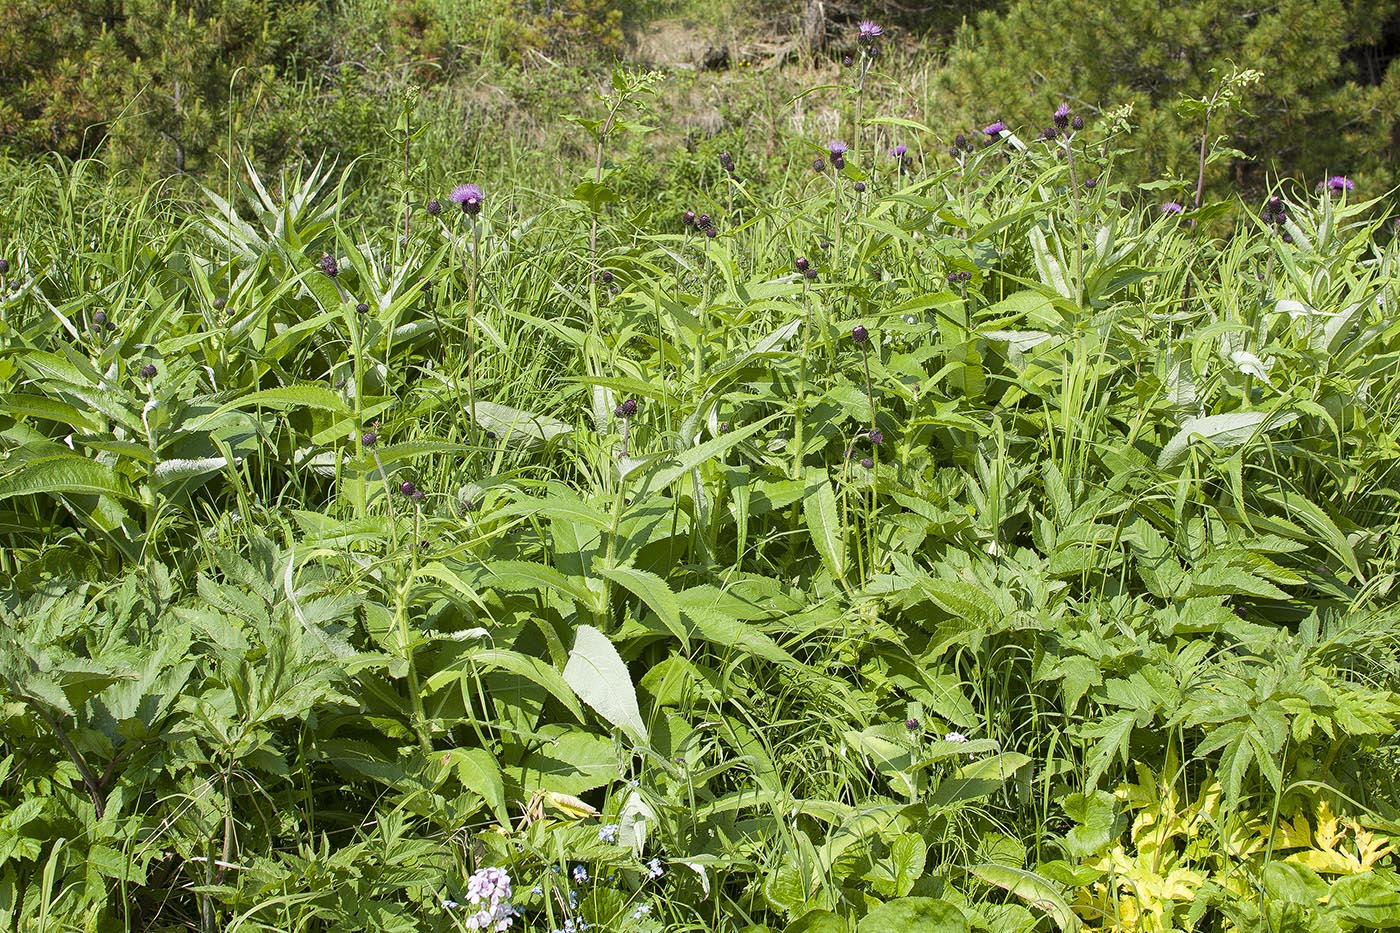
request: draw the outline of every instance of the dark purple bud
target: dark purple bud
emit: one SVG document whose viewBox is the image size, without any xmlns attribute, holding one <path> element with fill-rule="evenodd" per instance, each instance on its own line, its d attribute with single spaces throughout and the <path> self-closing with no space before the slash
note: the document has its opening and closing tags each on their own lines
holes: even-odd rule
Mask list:
<svg viewBox="0 0 1400 933">
<path fill-rule="evenodd" d="M 819 245 L 820 248 L 825 251 L 830 249 L 832 244 L 829 240 L 823 240 Z"/>
<path fill-rule="evenodd" d="M 837 170 L 843 169 L 845 165 L 844 155 L 840 155 L 832 154 L 831 161 L 832 167 Z"/>
<path fill-rule="evenodd" d="M 437 198 L 432 198 L 427 202 L 426 207 L 427 213 L 432 216 L 436 216 L 440 214 L 442 210 L 442 206 L 440 202 Z"/>
<path fill-rule="evenodd" d="M 362 315 L 368 313 L 369 307 L 367 303 L 362 301 L 357 304 L 355 309 L 357 313 Z"/>
<path fill-rule="evenodd" d="M 346 380 L 343 376 L 334 381 L 333 386 L 337 391 L 341 390 L 346 386 Z"/>
<path fill-rule="evenodd" d="M 213 304 L 213 308 L 216 310 L 223 310 L 226 305 L 226 300 L 222 296 L 214 299 Z"/>
<path fill-rule="evenodd" d="M 961 150 L 955 147 L 948 149 L 949 156 L 956 158 L 961 154 Z"/>
<path fill-rule="evenodd" d="M 920 731 L 921 727 L 920 721 L 916 718 L 911 717 L 905 721 L 905 727 L 909 732 L 914 733 Z"/>
<path fill-rule="evenodd" d="M 947 273 L 946 279 L 949 284 L 955 284 L 961 281 L 960 273 L 956 272 Z"/>
<path fill-rule="evenodd" d="M 361 438 L 362 447 L 371 448 L 377 444 L 378 436 L 374 431 L 368 431 L 363 434 Z"/>
<path fill-rule="evenodd" d="M 846 67 L 851 67 L 853 64 L 853 58 L 849 55 L 843 56 L 843 65 Z"/>
<path fill-rule="evenodd" d="M 413 492 L 411 493 L 410 498 L 416 502 L 421 502 L 425 497 L 423 490 L 415 488 Z"/>
<path fill-rule="evenodd" d="M 810 262 L 806 257 L 800 256 L 795 261 L 795 267 L 800 272 L 806 272 L 810 267 Z"/>
<path fill-rule="evenodd" d="M 1054 127 L 1046 127 L 1041 134 L 1043 139 L 1050 140 L 1056 139 L 1057 131 Z"/>
<path fill-rule="evenodd" d="M 955 137 L 954 144 L 957 149 L 968 149 L 968 140 L 964 134 L 959 133 Z"/>
<path fill-rule="evenodd" d="M 865 183 L 861 181 L 856 181 L 853 186 L 854 191 L 858 193 L 864 193 L 866 189 Z"/>
<path fill-rule="evenodd" d="M 600 277 L 601 281 L 605 284 L 611 284 L 614 280 L 614 274 L 609 270 L 603 270 Z"/>
<path fill-rule="evenodd" d="M 814 268 L 808 268 L 803 274 L 807 280 L 815 280 L 818 276 L 818 271 Z"/>
<path fill-rule="evenodd" d="M 718 433 L 722 435 L 728 433 L 733 429 L 730 421 L 721 421 L 718 426 Z"/>
<path fill-rule="evenodd" d="M 882 444 L 884 439 L 883 433 L 877 429 L 869 431 L 867 437 L 871 446 L 878 446 Z"/>
<path fill-rule="evenodd" d="M 1092 177 L 1085 180 L 1084 185 L 1087 189 L 1092 189 L 1096 188 L 1098 181 L 1097 177 Z"/>
<path fill-rule="evenodd" d="M 704 227 L 704 233 L 706 237 L 713 238 L 717 236 L 717 229 L 712 225 Z"/>
<path fill-rule="evenodd" d="M 824 172 L 826 167 L 825 162 L 822 158 L 816 158 L 813 163 L 813 170 L 819 173 Z"/>
<path fill-rule="evenodd" d="M 7 274 L 10 269 L 10 265 L 7 259 L 0 258 L 0 274 Z"/>
<path fill-rule="evenodd" d="M 92 316 L 92 320 L 93 326 L 99 329 L 104 329 L 108 322 L 108 317 L 104 310 L 97 310 Z"/>
<path fill-rule="evenodd" d="M 403 495 L 411 497 L 416 490 L 416 486 L 412 482 L 404 481 L 399 485 L 399 490 Z"/>
<path fill-rule="evenodd" d="M 704 228 L 712 225 L 712 220 L 708 214 L 699 214 L 695 222 L 697 227 Z"/>
<path fill-rule="evenodd" d="M 1284 230 L 1281 235 L 1282 242 L 1289 244 L 1293 243 L 1294 239 L 1290 232 Z"/>
<path fill-rule="evenodd" d="M 859 345 L 865 344 L 869 338 L 869 334 L 867 328 L 862 325 L 856 325 L 852 331 L 852 338 L 855 343 Z"/>
<path fill-rule="evenodd" d="M 1083 117 L 1079 115 L 1075 115 L 1071 122 L 1071 128 L 1076 131 L 1084 130 L 1085 122 Z"/>
<path fill-rule="evenodd" d="M 328 253 L 323 253 L 319 263 L 321 270 L 329 277 L 334 278 L 338 276 L 339 272 L 339 268 L 336 259 Z"/>
<path fill-rule="evenodd" d="M 870 457 L 864 457 L 861 461 L 861 466 L 867 470 L 873 469 L 874 465 L 874 460 Z"/>
<path fill-rule="evenodd" d="M 497 438 L 497 433 L 491 430 L 487 430 L 485 433 L 485 438 L 489 441 L 494 442 Z"/>
<path fill-rule="evenodd" d="M 694 211 L 686 211 L 682 216 L 683 224 L 688 227 L 692 227 L 696 225 L 696 215 Z"/>
<path fill-rule="evenodd" d="M 722 167 L 728 174 L 733 175 L 735 171 L 735 165 L 732 156 L 729 152 L 725 151 L 720 153 L 719 158 Z"/>
<path fill-rule="evenodd" d="M 615 414 L 618 418 L 629 419 L 636 415 L 638 408 L 638 404 L 634 399 L 628 398 L 615 408 Z"/>
<path fill-rule="evenodd" d="M 152 364 L 148 363 L 142 366 L 141 366 L 138 372 L 141 378 L 149 380 L 155 377 L 157 373 L 157 368 Z"/>
</svg>

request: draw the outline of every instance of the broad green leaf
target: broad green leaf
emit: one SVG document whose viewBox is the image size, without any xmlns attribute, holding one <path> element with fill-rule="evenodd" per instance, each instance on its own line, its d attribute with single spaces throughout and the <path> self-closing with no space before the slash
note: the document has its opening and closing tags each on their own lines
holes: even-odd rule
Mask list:
<svg viewBox="0 0 1400 933">
<path fill-rule="evenodd" d="M 508 810 L 504 784 L 496 756 L 482 748 L 455 748 L 448 751 L 446 756 L 455 770 L 459 779 L 465 787 L 482 797 L 490 807 L 502 827 L 508 829 L 511 825 L 511 818 Z"/>
<path fill-rule="evenodd" d="M 635 689 L 628 669 L 610 640 L 600 631 L 590 625 L 580 625 L 562 677 L 580 699 L 592 708 L 606 721 L 624 731 L 638 744 L 646 744 L 646 727 L 639 710 Z"/>
<path fill-rule="evenodd" d="M 844 582 L 846 569 L 846 549 L 845 530 L 841 520 L 835 494 L 825 471 L 810 467 L 806 474 L 807 490 L 803 502 L 803 514 L 811 539 L 828 570 L 838 582 Z"/>
<path fill-rule="evenodd" d="M 637 597 L 660 618 L 663 623 L 681 642 L 689 650 L 689 634 L 682 619 L 679 605 L 675 594 L 661 577 L 649 572 L 625 567 L 599 568 L 599 574 L 621 586 Z"/>
<path fill-rule="evenodd" d="M 957 906 L 946 901 L 925 897 L 905 897 L 883 903 L 870 910 L 858 925 L 859 933 L 945 933 L 969 933 L 970 927 L 967 918 Z"/>
<path fill-rule="evenodd" d="M 1032 906 L 1044 911 L 1061 930 L 1072 933 L 1080 928 L 1081 923 L 1056 886 L 1033 872 L 1004 865 L 984 863 L 972 866 L 972 872 L 980 878 L 1021 898 Z"/>
<path fill-rule="evenodd" d="M 1186 419 L 1178 432 L 1160 451 L 1157 462 L 1158 468 L 1169 469 L 1184 458 L 1191 444 L 1203 440 L 1220 449 L 1234 449 L 1245 444 L 1258 434 L 1284 426 L 1297 419 L 1297 413 L 1291 412 L 1243 411 Z"/>
<path fill-rule="evenodd" d="M 122 499 L 135 500 L 137 496 L 128 482 L 110 467 L 78 454 L 60 454 L 27 461 L 17 469 L 0 477 L 0 500 L 17 496 L 41 494 L 60 495 L 71 494 L 104 495 Z"/>
</svg>

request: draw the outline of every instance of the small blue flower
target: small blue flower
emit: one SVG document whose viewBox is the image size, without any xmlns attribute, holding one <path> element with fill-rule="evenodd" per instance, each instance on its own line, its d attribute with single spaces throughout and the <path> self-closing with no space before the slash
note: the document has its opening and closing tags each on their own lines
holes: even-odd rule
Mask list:
<svg viewBox="0 0 1400 933">
<path fill-rule="evenodd" d="M 531 895 L 534 897 L 539 897 L 543 896 L 543 888 L 539 885 L 535 885 L 531 890 Z"/>
<path fill-rule="evenodd" d="M 665 870 L 659 858 L 654 857 L 647 862 L 647 866 L 650 877 L 654 879 L 660 877 L 664 874 Z"/>
<path fill-rule="evenodd" d="M 611 844 L 616 842 L 620 828 L 620 824 L 612 823 L 603 825 L 598 828 L 598 839 L 603 842 Z"/>
<path fill-rule="evenodd" d="M 587 881 L 589 877 L 588 872 L 585 866 L 581 864 L 575 866 L 572 870 L 572 876 L 575 883 L 583 883 Z"/>
</svg>

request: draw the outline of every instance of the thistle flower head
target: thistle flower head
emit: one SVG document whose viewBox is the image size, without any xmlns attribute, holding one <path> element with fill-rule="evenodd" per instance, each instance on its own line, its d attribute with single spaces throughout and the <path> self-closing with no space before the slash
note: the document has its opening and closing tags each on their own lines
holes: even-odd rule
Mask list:
<svg viewBox="0 0 1400 933">
<path fill-rule="evenodd" d="M 830 155 L 833 160 L 844 156 L 849 148 L 847 143 L 841 140 L 830 140 L 827 145 L 827 149 Z"/>
<path fill-rule="evenodd" d="M 821 158 L 816 158 L 813 163 L 813 169 L 818 173 L 824 172 L 826 167 L 825 161 Z"/>
<path fill-rule="evenodd" d="M 889 150 L 889 155 L 896 158 L 903 158 L 908 152 L 907 146 L 903 144 L 898 144 Z"/>
<path fill-rule="evenodd" d="M 477 184 L 463 184 L 455 187 L 449 195 L 449 200 L 459 205 L 464 213 L 474 216 L 480 212 L 483 200 L 483 191 Z"/>
<path fill-rule="evenodd" d="M 416 490 L 415 484 L 409 481 L 404 481 L 399 485 L 399 490 L 402 495 L 410 497 L 413 495 Z"/>
<path fill-rule="evenodd" d="M 369 309 L 369 305 L 364 301 L 357 303 L 355 310 L 357 313 L 362 315 L 367 313 Z"/>
<path fill-rule="evenodd" d="M 982 132 L 989 138 L 998 138 L 1002 133 L 1006 131 L 1006 126 L 1004 122 L 998 120 L 983 128 Z"/>
<path fill-rule="evenodd" d="M 92 318 L 93 326 L 100 329 L 105 327 L 108 322 L 108 317 L 105 311 L 99 309 L 93 313 Z"/>
<path fill-rule="evenodd" d="M 731 154 L 727 151 L 720 153 L 718 159 L 723 169 L 730 175 L 735 174 L 735 164 Z"/>
<path fill-rule="evenodd" d="M 869 339 L 869 334 L 867 328 L 863 325 L 856 325 L 852 331 L 852 340 L 858 345 L 864 345 Z"/>
<path fill-rule="evenodd" d="M 426 205 L 426 210 L 429 215 L 436 216 L 440 214 L 442 210 L 441 202 L 436 198 L 431 198 Z"/>
<path fill-rule="evenodd" d="M 1084 130 L 1085 123 L 1082 116 L 1076 114 L 1071 121 L 1071 128 L 1076 131 Z"/>
<path fill-rule="evenodd" d="M 1180 203 L 1174 202 L 1166 202 L 1161 207 L 1161 213 L 1169 215 L 1178 215 L 1183 213 L 1184 208 Z"/>
<path fill-rule="evenodd" d="M 692 227 L 695 226 L 697 214 L 694 211 L 686 210 L 682 216 L 683 224 L 688 227 Z"/>
<path fill-rule="evenodd" d="M 800 272 L 806 272 L 810 267 L 810 262 L 805 256 L 798 256 L 794 263 L 796 269 Z"/>
<path fill-rule="evenodd" d="M 149 380 L 155 377 L 157 373 L 157 368 L 152 363 L 148 363 L 142 366 L 141 366 L 138 372 L 141 378 Z"/>
<path fill-rule="evenodd" d="M 367 431 L 362 435 L 361 440 L 362 445 L 367 448 L 372 448 L 377 444 L 378 436 L 376 432 L 372 431 Z"/>
<path fill-rule="evenodd" d="M 1325 188 L 1336 195 L 1355 190 L 1355 182 L 1345 176 L 1336 175 L 1330 177 L 1319 183 L 1318 188 L 1320 189 Z"/>
<path fill-rule="evenodd" d="M 10 269 L 10 265 L 7 259 L 0 258 L 0 275 L 7 274 Z"/>
<path fill-rule="evenodd" d="M 866 189 L 866 184 L 862 181 L 856 181 L 853 185 L 853 190 L 857 193 L 863 193 Z"/>
<path fill-rule="evenodd" d="M 1056 128 L 1063 129 L 1069 125 L 1071 116 L 1071 111 L 1068 103 L 1061 103 L 1054 112 L 1053 117 L 1053 121 Z"/>
<path fill-rule="evenodd" d="M 864 44 L 872 44 L 883 35 L 882 27 L 878 24 L 871 20 L 864 20 L 859 23 L 858 41 Z"/>
<path fill-rule="evenodd" d="M 908 731 L 912 733 L 918 732 L 921 727 L 920 721 L 916 718 L 910 717 L 905 722 L 905 726 Z"/>
<path fill-rule="evenodd" d="M 329 277 L 334 278 L 338 276 L 339 270 L 336 258 L 328 253 L 323 252 L 323 254 L 319 261 L 319 265 L 323 273 Z"/>
<path fill-rule="evenodd" d="M 629 419 L 636 415 L 638 408 L 638 404 L 635 399 L 628 398 L 615 408 L 615 416 L 624 419 Z"/>
<path fill-rule="evenodd" d="M 864 469 L 869 470 L 873 469 L 874 465 L 874 460 L 870 457 L 864 457 L 861 461 L 861 465 Z"/>
<path fill-rule="evenodd" d="M 873 429 L 867 433 L 867 437 L 868 441 L 872 447 L 878 447 L 884 442 L 884 434 L 878 429 Z"/>
</svg>

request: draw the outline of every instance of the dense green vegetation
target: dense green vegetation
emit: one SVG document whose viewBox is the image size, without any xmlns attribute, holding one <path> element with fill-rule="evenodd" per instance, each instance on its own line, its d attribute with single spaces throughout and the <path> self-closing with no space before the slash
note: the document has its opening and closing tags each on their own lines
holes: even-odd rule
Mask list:
<svg viewBox="0 0 1400 933">
<path fill-rule="evenodd" d="M 1397 573 L 1400 568 L 1400 258 L 1379 133 L 1351 178 L 1319 142 L 1279 155 L 1300 180 L 1241 179 L 1238 147 L 1278 137 L 1219 138 L 1281 86 L 1225 54 L 1257 33 L 1181 18 L 1211 54 L 1150 89 L 1116 83 L 1132 113 L 1035 85 L 995 106 L 931 89 L 1006 81 L 965 45 L 1030 49 L 1016 3 L 963 34 L 936 73 L 887 34 L 833 28 L 829 47 L 853 62 L 791 67 L 835 82 L 789 93 L 795 73 L 715 75 L 616 68 L 595 99 L 578 97 L 589 65 L 551 66 L 627 23 L 601 4 L 554 5 L 533 18 L 454 16 L 426 2 L 327 13 L 310 4 L 213 3 L 179 15 L 138 5 L 0 21 L 7 127 L 48 125 L 24 99 L 81 112 L 85 98 L 34 91 L 67 68 L 129 94 L 155 71 L 212 95 L 199 109 L 104 124 L 101 162 L 81 159 L 82 134 L 28 139 L 0 169 L 0 927 L 17 930 L 1044 931 L 1357 931 L 1400 927 Z M 463 89 L 484 66 L 539 106 L 532 124 Z M 1326 122 L 1352 106 L 1342 65 L 1292 88 L 1330 94 Z M 1351 7 L 1336 12 L 1341 49 L 1384 40 Z M 344 68 L 344 50 L 373 47 L 404 69 Z M 680 102 L 719 92 L 713 136 Z M 136 26 L 179 21 L 186 41 L 170 45 Z M 205 38 L 247 54 L 209 69 Z M 237 83 L 272 61 L 261 99 Z M 1045 23 L 1089 13 L 1048 1 Z M 10 82 L 15 60 L 44 65 Z"/>
</svg>

